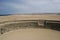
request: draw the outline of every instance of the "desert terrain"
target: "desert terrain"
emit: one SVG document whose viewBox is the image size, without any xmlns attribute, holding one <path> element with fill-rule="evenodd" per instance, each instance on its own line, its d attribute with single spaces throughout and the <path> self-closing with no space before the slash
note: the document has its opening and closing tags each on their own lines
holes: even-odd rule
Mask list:
<svg viewBox="0 0 60 40">
<path fill-rule="evenodd" d="M 44 25 L 44 20 L 53 20 L 53 21 L 60 21 L 60 15 L 10 15 L 10 16 L 0 16 L 0 34 L 1 36 L 0 36 L 0 40 L 17 40 L 18 39 L 18 40 L 60 40 L 60 31 L 52 30 L 51 29 L 45 29 L 44 26 L 43 26 L 43 28 L 40 27 L 39 25 Z M 23 30 L 22 32 L 19 31 Z M 32 28 L 31 30 L 30 28 Z M 16 30 L 18 30 L 17 32 Z M 14 35 L 12 35 L 13 33 Z M 41 24 L 38 24 L 41 23 Z M 16 39 L 13 39 L 16 38 Z M 20 30 L 20 29 L 22 29 Z M 21 38 L 21 37 L 23 37 Z M 14 30 L 15 30 L 15 31 Z M 12 31 L 12 32 L 11 32 Z M 21 34 L 20 33 L 21 33 Z M 11 35 L 11 36 L 10 35 Z M 15 35 L 15 36 L 14 36 Z M 24 35 L 25 35 L 25 36 Z M 31 36 L 30 36 L 31 35 Z M 45 36 L 46 36 L 46 37 Z M 8 37 L 8 38 L 7 38 Z M 11 37 L 12 37 L 12 38 Z M 20 37 L 20 38 L 19 38 Z M 44 38 L 45 37 L 45 38 Z M 24 39 L 23 39 L 24 38 Z"/>
<path fill-rule="evenodd" d="M 0 35 L 0 40 L 60 40 L 60 32 L 54 30 L 46 29 L 36 29 L 38 28 L 34 29 L 35 28 L 31 29 L 33 28 L 29 28 L 27 29 L 22 29 L 11 31 L 6 33 L 1 36 Z"/>
<path fill-rule="evenodd" d="M 59 20 L 60 22 L 60 15 L 12 15 L 8 16 L 0 16 L 0 22 L 5 21 L 18 20 Z"/>
</svg>

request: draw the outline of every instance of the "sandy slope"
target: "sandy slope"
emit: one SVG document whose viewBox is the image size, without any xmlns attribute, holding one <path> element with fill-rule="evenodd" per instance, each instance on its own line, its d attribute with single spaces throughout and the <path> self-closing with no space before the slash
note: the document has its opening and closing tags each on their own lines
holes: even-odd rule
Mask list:
<svg viewBox="0 0 60 40">
<path fill-rule="evenodd" d="M 0 38 L 0 40 L 60 40 L 60 32 L 48 29 L 18 29 L 20 30 L 16 30 L 3 34 Z"/>
<path fill-rule="evenodd" d="M 8 16 L 0 16 L 0 22 L 5 21 L 18 20 L 59 20 L 60 22 L 60 15 L 12 15 Z"/>
</svg>

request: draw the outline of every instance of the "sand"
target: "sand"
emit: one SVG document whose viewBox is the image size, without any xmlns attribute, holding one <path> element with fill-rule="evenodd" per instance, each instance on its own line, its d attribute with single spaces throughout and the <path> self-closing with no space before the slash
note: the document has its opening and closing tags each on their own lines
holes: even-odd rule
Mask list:
<svg viewBox="0 0 60 40">
<path fill-rule="evenodd" d="M 35 28 L 37 29 L 20 29 L 11 31 L 4 34 L 0 36 L 0 40 L 60 40 L 60 32 L 58 31 L 47 29 L 39 29 Z"/>
<path fill-rule="evenodd" d="M 0 22 L 6 21 L 19 20 L 56 20 L 60 21 L 60 15 L 12 15 L 8 16 L 0 16 Z"/>
</svg>

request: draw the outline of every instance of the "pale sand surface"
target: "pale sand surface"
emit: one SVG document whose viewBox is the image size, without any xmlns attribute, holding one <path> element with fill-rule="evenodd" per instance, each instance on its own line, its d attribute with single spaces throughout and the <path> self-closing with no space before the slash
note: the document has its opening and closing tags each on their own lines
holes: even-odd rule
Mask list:
<svg viewBox="0 0 60 40">
<path fill-rule="evenodd" d="M 39 29 L 35 28 L 37 29 L 31 28 L 33 29 L 27 28 L 29 29 L 20 29 L 11 31 L 4 34 L 0 36 L 0 40 L 60 40 L 60 32 L 58 31 L 51 30 L 49 29 Z"/>
<path fill-rule="evenodd" d="M 0 22 L 6 21 L 19 20 L 59 20 L 60 22 L 60 15 L 12 15 L 8 16 L 0 16 Z"/>
</svg>

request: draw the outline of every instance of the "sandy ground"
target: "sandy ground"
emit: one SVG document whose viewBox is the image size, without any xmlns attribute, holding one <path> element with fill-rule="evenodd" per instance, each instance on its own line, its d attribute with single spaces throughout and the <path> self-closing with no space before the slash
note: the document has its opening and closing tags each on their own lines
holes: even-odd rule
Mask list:
<svg viewBox="0 0 60 40">
<path fill-rule="evenodd" d="M 16 30 L 8 32 L 0 36 L 0 40 L 60 40 L 60 32 L 58 31 L 56 31 L 48 29 L 18 29 L 20 30 Z"/>
<path fill-rule="evenodd" d="M 59 20 L 60 22 L 60 15 L 12 15 L 8 16 L 0 16 L 0 22 L 6 21 L 17 20 Z"/>
</svg>

